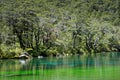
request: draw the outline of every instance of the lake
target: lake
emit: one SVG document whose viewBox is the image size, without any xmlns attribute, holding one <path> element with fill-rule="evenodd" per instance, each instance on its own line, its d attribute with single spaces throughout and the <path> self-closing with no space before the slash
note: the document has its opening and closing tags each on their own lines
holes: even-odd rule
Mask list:
<svg viewBox="0 0 120 80">
<path fill-rule="evenodd" d="M 120 80 L 120 53 L 103 53 L 95 56 L 75 56 L 59 58 L 43 58 L 39 59 L 37 58 L 22 60 L 8 59 L 4 59 L 0 60 L 0 80 Z"/>
</svg>

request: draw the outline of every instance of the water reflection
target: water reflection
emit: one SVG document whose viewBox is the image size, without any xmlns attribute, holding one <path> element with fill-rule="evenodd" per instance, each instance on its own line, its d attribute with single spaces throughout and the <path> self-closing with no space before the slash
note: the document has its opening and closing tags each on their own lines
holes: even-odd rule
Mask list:
<svg viewBox="0 0 120 80">
<path fill-rule="evenodd" d="M 120 60 L 118 56 L 99 56 L 95 57 L 91 56 L 84 56 L 80 57 L 76 56 L 78 57 L 66 58 L 58 58 L 60 59 L 52 58 L 47 58 L 39 59 L 35 58 L 31 60 L 27 59 L 29 60 L 0 60 L 0 70 L 3 71 L 18 69 L 22 69 L 23 67 L 23 70 L 25 66 L 27 70 L 31 70 L 33 68 L 31 67 L 36 67 L 38 69 L 42 69 L 40 68 L 47 69 L 52 69 L 64 67 L 64 68 L 67 67 L 84 67 L 88 68 L 86 67 L 97 66 L 103 66 L 112 65 L 110 66 L 118 65 L 120 64 Z"/>
<path fill-rule="evenodd" d="M 115 71 L 111 74 L 116 73 L 116 74 L 119 73 L 120 75 L 120 69 L 117 68 L 120 66 L 120 58 L 119 53 L 111 53 L 106 55 L 88 56 L 75 56 L 64 58 L 44 58 L 40 59 L 36 58 L 25 60 L 0 60 L 0 80 L 10 80 L 9 76 L 13 80 L 13 76 L 14 78 L 14 80 L 26 80 L 23 78 L 29 79 L 27 78 L 34 80 L 38 80 L 35 78 L 42 78 L 41 80 L 84 80 L 89 77 L 92 77 L 91 79 L 88 80 L 96 80 L 97 77 L 94 78 L 96 79 L 93 79 L 93 76 L 89 74 L 91 74 L 95 73 L 94 75 L 96 75 L 96 71 L 97 73 L 98 71 L 97 76 L 101 79 L 107 72 L 107 68 L 110 68 L 110 71 Z M 64 79 L 59 79 L 61 77 Z M 107 78 L 107 79 L 111 80 L 108 78 Z M 116 76 L 118 75 L 113 75 Z M 78 77 L 81 76 L 83 77 Z M 87 75 L 88 77 L 86 77 Z M 113 79 L 112 77 L 111 79 Z M 57 79 L 56 78 L 57 76 Z M 82 78 L 84 79 L 81 79 Z"/>
<path fill-rule="evenodd" d="M 36 69 L 51 69 L 60 68 L 65 67 L 63 68 L 74 67 L 85 67 L 87 68 L 92 67 L 96 67 L 107 66 L 107 65 L 109 66 L 120 65 L 120 61 L 119 57 L 115 55 L 113 56 L 109 55 L 109 56 L 98 55 L 100 56 L 78 56 L 63 58 L 45 58 L 39 59 L 35 58 L 31 60 L 30 59 L 24 60 L 25 59 L 21 60 L 23 59 L 19 60 L 0 60 L 0 70 L 3 71 L 16 70 L 14 69 L 19 70 L 19 69 L 23 70 L 22 69 L 24 70 L 26 67 L 26 70 L 30 70 L 33 69 L 34 66 Z"/>
</svg>

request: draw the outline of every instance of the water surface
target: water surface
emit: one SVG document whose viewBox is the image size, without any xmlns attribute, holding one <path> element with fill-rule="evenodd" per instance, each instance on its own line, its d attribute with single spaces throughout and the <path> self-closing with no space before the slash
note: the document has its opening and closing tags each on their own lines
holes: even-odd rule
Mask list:
<svg viewBox="0 0 120 80">
<path fill-rule="evenodd" d="M 120 54 L 118 53 L 108 53 L 110 54 L 105 54 L 94 56 L 75 56 L 63 58 L 44 58 L 40 59 L 36 58 L 25 60 L 14 60 L 12 59 L 0 60 L 0 80 L 120 80 Z"/>
</svg>

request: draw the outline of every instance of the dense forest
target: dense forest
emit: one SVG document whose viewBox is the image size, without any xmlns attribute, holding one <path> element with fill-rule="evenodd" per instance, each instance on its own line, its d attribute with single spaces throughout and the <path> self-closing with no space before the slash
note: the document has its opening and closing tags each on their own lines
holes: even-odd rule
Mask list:
<svg viewBox="0 0 120 80">
<path fill-rule="evenodd" d="M 94 54 L 102 52 L 119 52 L 120 50 L 120 0 L 0 0 L 0 58 L 11 58 L 18 57 L 21 53 L 26 51 L 27 52 L 33 56 L 39 56 L 37 55 L 48 56 L 55 56 L 58 54 L 66 55 L 79 54 Z"/>
</svg>

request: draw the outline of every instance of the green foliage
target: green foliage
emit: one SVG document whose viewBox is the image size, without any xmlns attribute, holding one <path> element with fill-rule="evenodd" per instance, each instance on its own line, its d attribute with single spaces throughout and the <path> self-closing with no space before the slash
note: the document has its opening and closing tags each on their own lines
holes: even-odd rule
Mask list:
<svg viewBox="0 0 120 80">
<path fill-rule="evenodd" d="M 8 56 L 16 56 L 17 51 L 16 50 L 16 49 L 21 48 L 29 53 L 33 56 L 43 55 L 46 56 L 54 55 L 58 53 L 62 54 L 66 53 L 73 54 L 85 54 L 96 53 L 106 51 L 118 51 L 120 50 L 119 45 L 120 47 L 120 36 L 119 38 L 120 32 L 120 24 L 119 11 L 120 13 L 119 6 L 119 0 L 70 0 L 24 0 L 19 0 L 15 1 L 7 0 L 4 0 L 0 1 L 0 45 L 3 47 L 2 45 L 4 44 L 5 48 L 0 50 L 1 55 Z M 14 48 L 10 49 L 6 53 L 8 45 L 9 46 L 14 46 Z M 17 57 L 21 52 L 22 50 L 18 50 L 18 54 Z M 5 54 L 9 52 L 11 52 L 11 54 Z"/>
<path fill-rule="evenodd" d="M 52 48 L 51 46 L 51 48 L 47 50 L 47 56 L 51 56 L 52 54 L 52 56 L 56 56 L 56 55 L 58 52 L 56 48 Z"/>
<path fill-rule="evenodd" d="M 37 51 L 35 50 L 29 50 L 27 51 L 31 56 L 36 57 L 39 55 Z"/>
<path fill-rule="evenodd" d="M 0 47 L 0 57 L 3 58 L 12 58 L 19 57 L 19 55 L 24 51 L 19 47 L 20 48 L 16 47 L 12 47 L 7 45 L 7 46 L 3 44 L 1 44 Z"/>
</svg>

